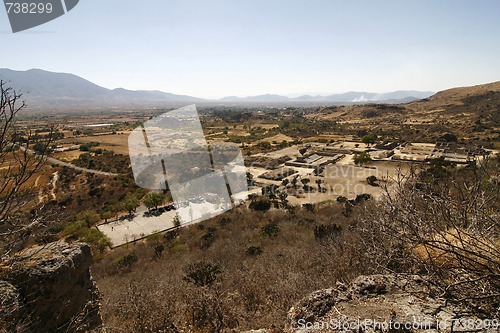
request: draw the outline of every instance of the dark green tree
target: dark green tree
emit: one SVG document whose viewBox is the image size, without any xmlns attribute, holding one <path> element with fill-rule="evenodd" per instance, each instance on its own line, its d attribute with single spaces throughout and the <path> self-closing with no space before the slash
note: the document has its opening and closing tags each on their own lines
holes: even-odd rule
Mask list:
<svg viewBox="0 0 500 333">
<path fill-rule="evenodd" d="M 147 210 L 151 210 L 151 208 L 157 209 L 158 207 L 159 206 L 163 204 L 165 200 L 165 196 L 160 192 L 150 192 L 145 196 L 144 201 L 144 205 L 149 209 Z"/>
<path fill-rule="evenodd" d="M 363 135 L 362 142 L 366 144 L 367 147 L 371 146 L 370 145 L 375 143 L 378 139 L 377 135 L 372 133 L 373 134 L 368 134 L 364 136 Z"/>
<path fill-rule="evenodd" d="M 362 152 L 354 155 L 353 160 L 356 165 L 360 165 L 361 166 L 365 164 L 366 164 L 372 160 L 370 154 L 366 152 Z"/>
</svg>

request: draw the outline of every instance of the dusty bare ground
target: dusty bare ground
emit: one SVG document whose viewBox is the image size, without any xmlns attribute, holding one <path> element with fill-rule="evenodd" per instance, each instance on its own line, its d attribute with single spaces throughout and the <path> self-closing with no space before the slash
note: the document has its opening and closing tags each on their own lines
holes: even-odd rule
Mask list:
<svg viewBox="0 0 500 333">
<path fill-rule="evenodd" d="M 336 200 L 339 196 L 343 196 L 352 199 L 361 194 L 366 193 L 377 199 L 382 198 L 386 186 L 390 189 L 398 175 L 408 172 L 409 165 L 404 163 L 400 163 L 381 161 L 383 162 L 372 162 L 369 166 L 363 167 L 359 167 L 352 164 L 334 164 L 326 167 L 322 177 L 312 175 L 312 171 L 307 174 L 302 173 L 300 178 L 306 178 L 310 180 L 309 185 L 313 187 L 313 191 L 309 192 L 300 191 L 301 193 L 297 196 L 290 196 L 287 198 L 290 204 L 297 205 L 301 205 L 307 203 L 316 203 L 331 200 Z M 377 182 L 378 186 L 369 185 L 366 178 L 373 175 L 379 179 Z M 326 190 L 324 193 L 318 191 L 317 180 L 322 180 L 321 187 Z"/>
<path fill-rule="evenodd" d="M 265 141 L 270 142 L 277 141 L 275 142 L 280 143 L 283 141 L 291 142 L 295 140 L 291 137 L 286 135 L 281 134 L 277 134 L 277 135 L 259 140 L 256 142 L 263 142 Z"/>
</svg>

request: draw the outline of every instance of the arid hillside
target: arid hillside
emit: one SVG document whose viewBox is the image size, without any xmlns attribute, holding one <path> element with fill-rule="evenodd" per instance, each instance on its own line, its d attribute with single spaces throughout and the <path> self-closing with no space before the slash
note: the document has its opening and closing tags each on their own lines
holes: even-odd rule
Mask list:
<svg viewBox="0 0 500 333">
<path fill-rule="evenodd" d="M 500 120 L 500 81 L 487 84 L 468 87 L 455 88 L 439 92 L 429 98 L 405 104 L 369 104 L 322 108 L 317 112 L 311 113 L 307 117 L 318 120 L 335 120 L 354 132 L 365 131 L 377 132 L 381 134 L 400 134 L 402 140 L 414 141 L 418 140 L 431 142 L 448 132 L 455 135 L 459 141 L 474 143 L 496 148 L 495 143 L 499 140 Z"/>
<path fill-rule="evenodd" d="M 441 91 L 432 96 L 427 99 L 435 102 L 447 102 L 450 100 L 454 100 L 461 101 L 466 98 L 471 96 L 478 95 L 482 95 L 494 91 L 500 91 L 500 81 L 484 84 L 466 87 L 461 87 L 453 88 Z"/>
</svg>

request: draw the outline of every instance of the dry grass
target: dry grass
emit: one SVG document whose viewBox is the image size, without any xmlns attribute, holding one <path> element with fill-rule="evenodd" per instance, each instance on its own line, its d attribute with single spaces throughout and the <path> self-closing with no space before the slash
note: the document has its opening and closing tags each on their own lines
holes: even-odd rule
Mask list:
<svg viewBox="0 0 500 333">
<path fill-rule="evenodd" d="M 481 235 L 475 234 L 470 234 L 470 232 L 462 229 L 452 228 L 436 234 L 428 244 L 425 243 L 417 245 L 414 250 L 415 254 L 423 260 L 436 263 L 439 266 L 452 268 L 460 266 L 460 255 L 474 254 L 477 258 L 477 264 L 473 265 L 475 269 L 479 270 L 491 263 L 484 258 L 493 258 L 499 256 L 500 240 L 494 240 L 491 238 L 486 238 Z"/>
<path fill-rule="evenodd" d="M 295 139 L 291 137 L 286 135 L 280 134 L 277 135 L 269 137 L 256 141 L 256 143 L 261 142 L 268 141 L 266 142 L 271 142 L 276 141 L 274 142 L 281 143 L 282 141 L 293 142 L 294 140 Z"/>
<path fill-rule="evenodd" d="M 335 203 L 316 212 L 297 210 L 291 214 L 281 210 L 275 210 L 264 213 L 250 211 L 243 207 L 229 212 L 217 218 L 182 229 L 178 237 L 169 241 L 162 237 L 115 250 L 92 268 L 103 296 L 103 316 L 108 332 L 140 332 L 146 322 L 162 323 L 166 320 L 174 322 L 176 326 L 194 332 L 218 331 L 219 328 L 244 330 L 248 329 L 281 327 L 291 305 L 312 291 L 332 286 L 338 280 L 348 281 L 360 272 L 369 270 L 369 263 L 362 263 L 353 247 L 356 238 L 348 231 L 349 219 L 342 215 L 342 205 Z M 214 283 L 206 287 L 199 287 L 185 280 L 187 267 L 199 261 L 219 265 L 221 273 Z M 328 241 L 319 241 L 315 235 L 315 227 L 321 224 L 329 225 L 333 223 L 340 224 L 345 232 L 344 238 L 335 236 Z M 117 268 L 117 262 L 127 254 L 134 254 L 139 260 L 129 268 Z M 261 230 L 271 223 L 275 223 L 280 229 L 275 237 L 266 236 Z M 161 258 L 154 258 L 154 247 L 160 243 L 166 248 Z M 248 255 L 248 249 L 253 246 L 262 249 L 261 255 Z M 203 311 L 209 311 L 209 320 L 203 316 Z M 138 303 L 146 308 L 137 308 Z"/>
<path fill-rule="evenodd" d="M 63 161 L 70 162 L 73 160 L 78 159 L 79 156 L 84 152 L 77 150 L 72 150 L 74 151 L 57 152 L 52 154 L 52 157 Z"/>
<path fill-rule="evenodd" d="M 107 149 L 108 150 L 113 150 L 117 154 L 128 155 L 128 133 L 122 134 L 98 135 L 93 136 L 81 137 L 75 139 L 80 142 L 99 142 L 100 144 L 99 148 Z"/>
</svg>

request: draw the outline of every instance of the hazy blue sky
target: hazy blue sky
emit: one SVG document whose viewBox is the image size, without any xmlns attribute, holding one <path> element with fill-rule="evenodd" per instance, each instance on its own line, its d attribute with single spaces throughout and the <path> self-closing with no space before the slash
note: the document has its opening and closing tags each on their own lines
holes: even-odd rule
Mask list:
<svg viewBox="0 0 500 333">
<path fill-rule="evenodd" d="M 154 89 L 202 97 L 243 96 L 267 93 L 289 94 L 306 92 L 333 93 L 354 90 L 381 92 L 403 89 L 430 90 L 435 91 L 455 86 L 471 85 L 500 80 L 500 0 L 494 0 L 343 1 L 323 0 L 156 0 L 142 1 L 120 0 L 80 0 L 78 6 L 62 17 L 26 32 L 11 34 L 5 10 L 0 9 L 0 66 L 20 70 L 36 68 L 60 72 L 72 72 L 107 88 Z"/>
</svg>

